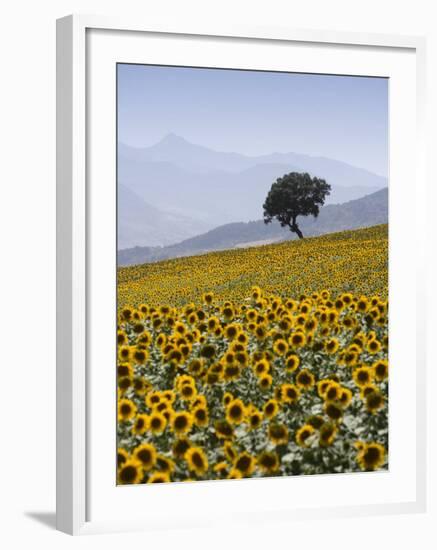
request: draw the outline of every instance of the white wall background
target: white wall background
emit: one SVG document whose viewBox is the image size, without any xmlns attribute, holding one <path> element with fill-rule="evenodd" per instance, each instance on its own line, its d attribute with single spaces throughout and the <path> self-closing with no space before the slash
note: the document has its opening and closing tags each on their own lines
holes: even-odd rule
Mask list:
<svg viewBox="0 0 437 550">
<path fill-rule="evenodd" d="M 429 549 L 436 547 L 437 490 L 433 465 L 437 464 L 435 425 L 430 426 L 430 506 L 427 515 L 372 518 L 368 520 L 297 522 L 284 525 L 269 524 L 210 532 L 205 530 L 143 534 L 106 535 L 73 539 L 54 531 L 55 473 L 55 191 L 55 19 L 72 12 L 112 15 L 138 13 L 156 23 L 169 20 L 182 26 L 195 19 L 197 23 L 210 21 L 227 26 L 232 23 L 370 32 L 428 35 L 428 146 L 430 175 L 437 142 L 437 20 L 434 0 L 403 2 L 396 0 L 268 0 L 163 0 L 157 1 L 137 0 L 14 0 L 2 6 L 0 40 L 0 168 L 1 280 L 0 323 L 1 327 L 0 384 L 1 429 L 0 436 L 0 540 L 4 548 L 90 548 L 100 544 L 109 549 L 127 545 L 148 548 L 155 544 L 162 548 L 236 548 L 240 546 L 257 548 L 292 547 L 375 549 L 391 546 Z M 430 315 L 428 353 L 430 400 L 430 413 L 435 422 L 437 408 L 431 394 L 436 382 L 433 346 L 437 325 L 435 313 Z M 423 201 L 430 217 L 428 248 L 436 247 L 436 228 L 432 206 L 436 201 L 435 184 L 429 176 L 429 197 Z M 429 277 L 429 312 L 437 311 L 435 251 L 431 253 Z"/>
</svg>

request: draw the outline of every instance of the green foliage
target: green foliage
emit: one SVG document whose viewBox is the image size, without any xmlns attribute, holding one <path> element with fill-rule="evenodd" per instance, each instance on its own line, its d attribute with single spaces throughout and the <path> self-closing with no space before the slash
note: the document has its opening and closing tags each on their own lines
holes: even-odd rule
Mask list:
<svg viewBox="0 0 437 550">
<path fill-rule="evenodd" d="M 306 216 L 311 215 L 317 218 L 320 208 L 324 204 L 326 196 L 330 194 L 331 187 L 325 180 L 310 176 L 308 173 L 302 173 L 292 172 L 276 180 L 269 192 L 263 206 L 264 212 L 264 222 L 268 225 L 275 217 L 283 227 L 287 226 L 301 238 L 303 238 L 303 234 L 300 230 L 296 221 L 298 216 Z"/>
</svg>

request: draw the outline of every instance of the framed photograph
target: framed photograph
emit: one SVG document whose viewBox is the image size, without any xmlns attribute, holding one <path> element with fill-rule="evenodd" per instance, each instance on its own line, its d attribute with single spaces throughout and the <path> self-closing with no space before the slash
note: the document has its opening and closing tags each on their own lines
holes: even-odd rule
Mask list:
<svg viewBox="0 0 437 550">
<path fill-rule="evenodd" d="M 251 521 L 424 511 L 426 499 L 425 429 L 424 252 L 420 237 L 425 223 L 416 206 L 425 196 L 422 125 L 424 118 L 424 42 L 422 38 L 273 29 L 155 28 L 138 22 L 72 15 L 57 21 L 57 233 L 58 237 L 57 402 L 57 526 L 69 534 L 122 530 L 214 525 L 226 521 Z"/>
</svg>

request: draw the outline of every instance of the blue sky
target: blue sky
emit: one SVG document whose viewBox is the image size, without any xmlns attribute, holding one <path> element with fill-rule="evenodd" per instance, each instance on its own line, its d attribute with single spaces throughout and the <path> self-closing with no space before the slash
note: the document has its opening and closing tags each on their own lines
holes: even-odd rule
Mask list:
<svg viewBox="0 0 437 550">
<path fill-rule="evenodd" d="M 194 143 L 221 151 L 229 151 L 251 155 L 257 155 L 275 152 L 293 152 L 323 156 L 340 160 L 385 176 L 388 171 L 388 80 L 379 78 L 208 69 L 118 64 L 118 138 L 120 142 L 139 147 L 153 145 L 169 133 L 175 133 Z"/>
</svg>

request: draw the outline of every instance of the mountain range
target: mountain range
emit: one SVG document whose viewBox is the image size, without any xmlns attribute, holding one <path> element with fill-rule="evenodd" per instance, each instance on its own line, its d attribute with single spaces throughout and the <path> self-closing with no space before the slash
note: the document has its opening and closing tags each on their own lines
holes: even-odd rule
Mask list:
<svg viewBox="0 0 437 550">
<path fill-rule="evenodd" d="M 158 261 L 170 258 L 200 254 L 215 251 L 241 247 L 254 246 L 296 238 L 295 234 L 291 233 L 288 228 L 283 228 L 276 222 L 267 225 L 261 220 L 256 221 L 225 224 L 207 232 L 166 247 L 137 247 L 118 251 L 118 265 L 130 265 Z M 364 197 L 341 204 L 323 206 L 317 218 L 310 217 L 298 218 L 299 225 L 305 236 L 315 236 L 328 233 L 388 223 L 388 190 L 384 189 Z"/>
<path fill-rule="evenodd" d="M 157 144 L 144 148 L 134 148 L 119 142 L 118 149 L 118 249 L 136 246 L 165 246 L 199 234 L 218 226 L 234 222 L 245 222 L 262 218 L 262 205 L 272 183 L 279 177 L 291 171 L 304 171 L 327 180 L 333 188 L 326 204 L 338 204 L 364 196 L 387 186 L 386 178 L 336 160 L 293 153 L 276 153 L 252 157 L 235 153 L 219 152 L 191 143 L 179 136 L 170 134 Z"/>
</svg>

